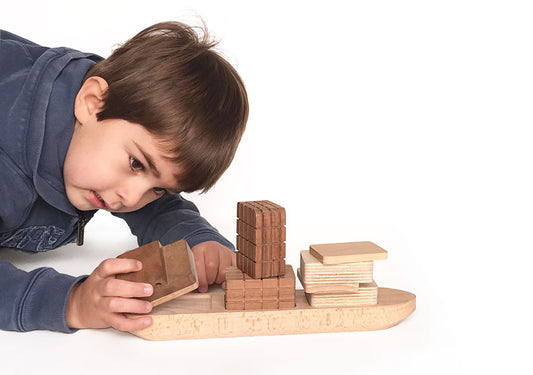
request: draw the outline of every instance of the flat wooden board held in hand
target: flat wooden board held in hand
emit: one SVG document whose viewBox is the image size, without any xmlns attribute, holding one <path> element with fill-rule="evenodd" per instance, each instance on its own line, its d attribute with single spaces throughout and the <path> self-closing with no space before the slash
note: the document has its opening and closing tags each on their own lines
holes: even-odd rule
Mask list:
<svg viewBox="0 0 533 375">
<path fill-rule="evenodd" d="M 137 282 L 149 283 L 153 286 L 154 292 L 150 297 L 140 298 L 151 302 L 154 307 L 198 288 L 198 279 L 195 266 L 193 254 L 185 239 L 163 246 L 157 241 L 155 241 L 119 255 L 117 258 L 135 259 L 143 262 L 143 267 L 140 271 L 124 274 L 120 274 L 115 277 L 118 279 Z"/>
<path fill-rule="evenodd" d="M 378 300 L 376 305 L 348 307 L 329 307 L 323 308 L 311 307 L 307 301 L 303 290 L 296 290 L 296 307 L 277 310 L 247 310 L 229 311 L 224 308 L 224 290 L 205 293 L 191 293 L 157 307 L 149 314 L 153 319 L 153 326 L 132 333 L 147 340 L 169 340 L 203 338 L 252 336 L 357 331 L 365 331 L 389 328 L 399 323 L 410 315 L 416 308 L 416 298 L 414 294 L 396 289 L 378 288 Z"/>
</svg>

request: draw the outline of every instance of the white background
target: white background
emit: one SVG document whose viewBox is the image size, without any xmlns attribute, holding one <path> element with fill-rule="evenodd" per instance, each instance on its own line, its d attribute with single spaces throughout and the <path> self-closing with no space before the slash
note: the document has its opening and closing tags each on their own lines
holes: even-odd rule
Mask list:
<svg viewBox="0 0 533 375">
<path fill-rule="evenodd" d="M 72 335 L 50 332 L 13 333 L 0 331 L 0 371 L 4 374 L 47 372 L 59 374 L 111 373 L 201 373 L 261 374 L 284 373 L 479 373 L 483 371 L 528 372 L 531 330 L 529 301 L 532 213 L 531 140 L 533 85 L 533 10 L 527 1 L 233 1 L 0 1 L 0 27 L 47 46 L 64 45 L 108 56 L 114 46 L 155 22 L 172 19 L 196 23 L 201 16 L 247 85 L 251 111 L 247 130 L 231 167 L 210 193 L 188 196 L 223 234 L 234 241 L 236 201 L 269 199 L 287 208 L 287 263 L 299 265 L 299 252 L 314 243 L 372 240 L 389 251 L 389 259 L 375 263 L 375 279 L 378 285 L 407 290 L 417 294 L 417 311 L 403 323 L 387 331 L 152 342 L 109 329 L 81 331 Z M 135 247 L 135 240 L 121 221 L 100 212 L 87 228 L 85 247 L 70 246 L 37 256 L 2 250 L 0 256 L 27 270 L 47 264 L 69 274 L 88 274 L 101 260 Z"/>
</svg>

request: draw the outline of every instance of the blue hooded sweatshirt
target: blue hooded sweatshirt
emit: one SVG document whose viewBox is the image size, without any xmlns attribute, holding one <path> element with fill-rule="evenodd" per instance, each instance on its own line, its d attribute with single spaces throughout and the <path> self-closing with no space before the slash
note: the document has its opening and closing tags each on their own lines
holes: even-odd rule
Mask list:
<svg viewBox="0 0 533 375">
<path fill-rule="evenodd" d="M 71 205 L 66 195 L 63 178 L 63 165 L 74 128 L 74 101 L 85 73 L 101 57 L 67 48 L 51 48 L 43 47 L 8 32 L 0 30 L 0 247 L 16 248 L 33 252 L 47 251 L 74 241 L 83 233 L 83 226 L 97 211 L 81 212 Z M 0 258 L 0 329 L 22 331 L 40 329 L 73 332 L 66 324 L 65 309 L 71 288 L 85 276 L 75 277 L 59 273 L 51 268 L 43 267 L 30 272 L 21 271 Z M 234 251 L 233 245 L 201 217 L 195 205 L 178 195 L 166 195 L 135 212 L 114 215 L 126 220 L 139 245 L 158 240 L 164 245 L 185 238 L 191 247 L 206 241 L 216 241 Z"/>
</svg>

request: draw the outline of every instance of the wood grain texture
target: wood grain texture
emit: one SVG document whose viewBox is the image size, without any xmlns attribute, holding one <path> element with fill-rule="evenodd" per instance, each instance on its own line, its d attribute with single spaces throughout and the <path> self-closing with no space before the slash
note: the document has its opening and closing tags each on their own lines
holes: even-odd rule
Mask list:
<svg viewBox="0 0 533 375">
<path fill-rule="evenodd" d="M 226 288 L 225 305 L 227 310 L 246 310 L 277 309 L 281 307 L 295 307 L 295 275 L 291 265 L 285 265 L 285 275 L 271 278 L 257 279 L 252 278 L 236 267 L 232 266 L 226 268 Z"/>
<path fill-rule="evenodd" d="M 325 283 L 321 282 L 309 283 L 304 282 L 301 273 L 300 268 L 297 268 L 297 274 L 298 278 L 304 289 L 307 293 L 324 294 L 337 293 L 354 293 L 358 291 L 359 287 L 359 283 L 348 283 L 350 282 L 342 283 Z"/>
<path fill-rule="evenodd" d="M 373 261 L 349 263 L 326 265 L 322 264 L 318 259 L 311 255 L 309 250 L 304 250 L 300 252 L 300 261 L 301 279 L 305 284 L 322 283 L 364 283 L 373 281 Z"/>
<path fill-rule="evenodd" d="M 360 242 L 355 242 L 335 243 L 310 245 L 310 253 L 322 263 L 325 264 L 337 264 L 357 262 L 380 260 L 387 258 L 387 251 L 383 249 L 374 243 L 369 241 L 362 241 Z"/>
<path fill-rule="evenodd" d="M 370 306 L 317 308 L 309 306 L 303 290 L 296 290 L 296 307 L 278 310 L 246 311 L 228 311 L 224 309 L 224 291 L 204 293 L 191 293 L 157 307 L 150 314 L 153 319 L 153 326 L 132 333 L 137 336 L 149 340 L 168 340 L 204 338 L 296 334 L 331 332 L 362 331 L 385 329 L 394 326 L 409 316 L 416 309 L 416 298 L 414 294 L 396 289 L 378 288 L 378 304 Z"/>
<path fill-rule="evenodd" d="M 306 296 L 308 301 L 311 306 L 318 307 L 349 306 L 373 305 L 377 303 L 378 288 L 377 283 L 373 282 L 371 283 L 365 283 L 359 284 L 359 291 L 352 293 L 341 293 L 337 292 L 322 294 L 308 293 L 306 290 Z"/>
<path fill-rule="evenodd" d="M 133 250 L 127 251 L 116 258 L 136 259 L 143 263 L 143 267 L 140 271 L 116 275 L 117 279 L 129 281 L 147 283 L 151 284 L 154 290 L 153 294 L 148 297 L 140 298 L 151 302 L 154 307 L 198 288 L 198 279 L 193 255 L 191 250 L 185 240 L 180 240 L 162 247 L 157 240 Z"/>
</svg>

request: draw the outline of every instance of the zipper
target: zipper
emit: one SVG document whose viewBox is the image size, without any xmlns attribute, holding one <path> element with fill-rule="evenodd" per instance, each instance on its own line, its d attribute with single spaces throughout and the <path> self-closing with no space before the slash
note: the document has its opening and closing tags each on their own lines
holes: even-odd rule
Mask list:
<svg viewBox="0 0 533 375">
<path fill-rule="evenodd" d="M 79 246 L 83 245 L 84 241 L 84 230 L 85 226 L 88 221 L 86 217 L 82 214 L 79 214 L 79 218 L 76 224 L 77 236 L 77 245 Z"/>
</svg>

